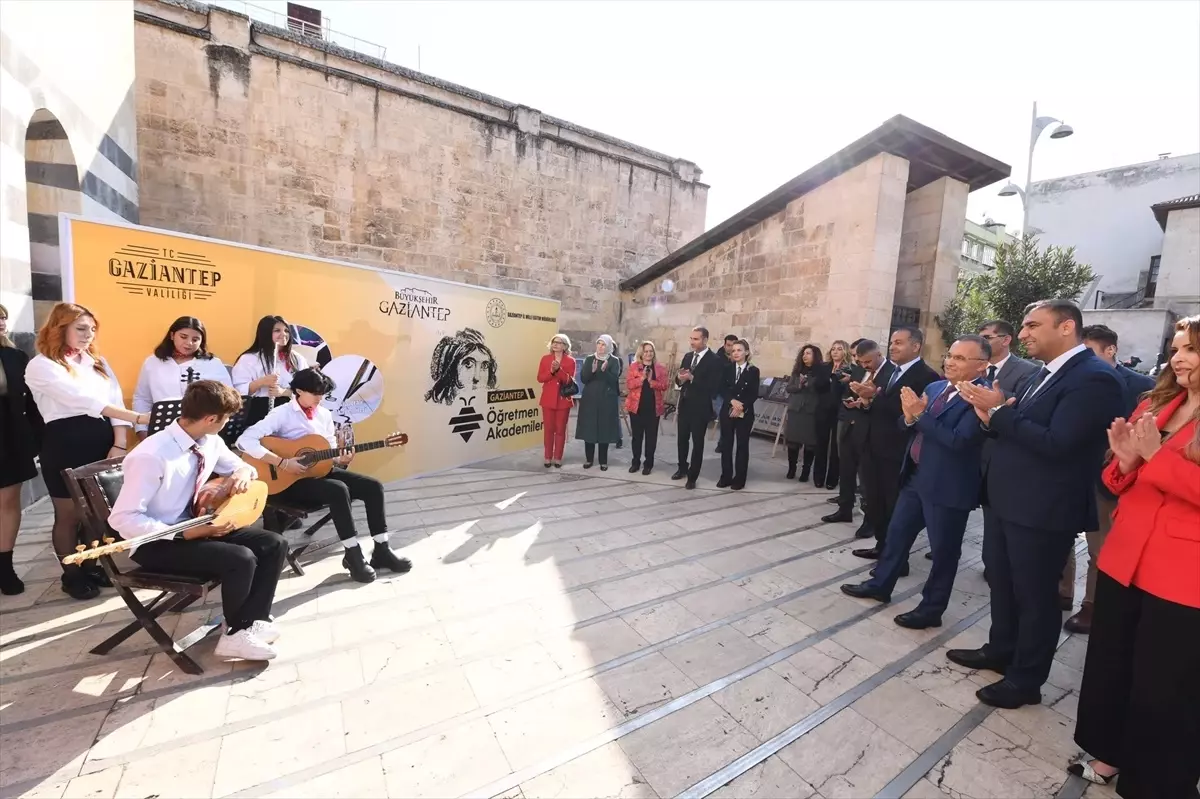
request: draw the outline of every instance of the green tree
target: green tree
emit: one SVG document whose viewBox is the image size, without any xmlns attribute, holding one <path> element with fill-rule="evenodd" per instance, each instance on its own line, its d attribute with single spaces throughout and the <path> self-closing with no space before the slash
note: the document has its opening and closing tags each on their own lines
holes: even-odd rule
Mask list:
<svg viewBox="0 0 1200 799">
<path fill-rule="evenodd" d="M 1023 319 L 1025 306 L 1042 299 L 1062 298 L 1077 300 L 1094 278 L 1090 266 L 1076 262 L 1074 248 L 1049 247 L 1040 251 L 1037 238 L 1031 234 L 1026 234 L 1015 242 L 1002 244 L 997 250 L 993 269 L 986 273 L 960 281 L 955 297 L 937 318 L 948 348 L 959 335 L 975 332 L 978 326 L 989 319 L 1003 319 L 1018 327 Z"/>
</svg>

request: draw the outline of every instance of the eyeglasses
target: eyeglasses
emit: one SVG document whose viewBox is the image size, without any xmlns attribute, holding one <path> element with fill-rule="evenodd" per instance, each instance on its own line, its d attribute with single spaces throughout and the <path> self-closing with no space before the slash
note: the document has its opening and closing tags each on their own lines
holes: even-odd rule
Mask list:
<svg viewBox="0 0 1200 799">
<path fill-rule="evenodd" d="M 948 355 L 943 356 L 943 362 L 950 361 L 958 364 L 962 364 L 971 361 L 984 361 L 989 359 L 981 358 L 969 358 L 959 355 Z"/>
<path fill-rule="evenodd" d="M 996 339 L 1008 337 L 1008 334 L 993 334 L 989 335 L 981 335 L 982 338 L 989 341 L 996 340 Z"/>
</svg>

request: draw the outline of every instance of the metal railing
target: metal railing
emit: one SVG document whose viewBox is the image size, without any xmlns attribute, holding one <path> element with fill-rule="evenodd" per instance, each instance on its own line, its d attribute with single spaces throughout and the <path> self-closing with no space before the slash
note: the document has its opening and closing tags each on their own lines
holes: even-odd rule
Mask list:
<svg viewBox="0 0 1200 799">
<path fill-rule="evenodd" d="M 382 45 L 331 29 L 329 18 L 322 19 L 322 24 L 318 25 L 242 0 L 214 0 L 213 4 L 246 14 L 252 19 L 272 26 L 289 30 L 299 35 L 317 39 L 382 60 L 386 60 L 386 47 Z"/>
<path fill-rule="evenodd" d="M 1129 309 L 1139 308 L 1148 300 L 1153 300 L 1152 296 L 1147 297 L 1147 289 L 1143 288 L 1135 292 L 1121 293 L 1097 292 L 1096 308 L 1108 310 Z"/>
</svg>

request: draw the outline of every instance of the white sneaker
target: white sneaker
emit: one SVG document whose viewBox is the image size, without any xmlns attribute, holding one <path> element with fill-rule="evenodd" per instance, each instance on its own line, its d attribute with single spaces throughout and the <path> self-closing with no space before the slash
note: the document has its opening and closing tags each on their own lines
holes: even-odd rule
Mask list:
<svg viewBox="0 0 1200 799">
<path fill-rule="evenodd" d="M 278 627 L 270 621 L 260 620 L 254 621 L 249 629 L 252 634 L 267 644 L 274 644 L 279 638 L 281 633 Z"/>
<path fill-rule="evenodd" d="M 251 661 L 267 661 L 276 657 L 277 653 L 272 647 L 256 635 L 249 629 L 244 629 L 232 634 L 222 635 L 216 646 L 215 652 L 218 657 L 227 658 L 235 658 Z"/>
</svg>

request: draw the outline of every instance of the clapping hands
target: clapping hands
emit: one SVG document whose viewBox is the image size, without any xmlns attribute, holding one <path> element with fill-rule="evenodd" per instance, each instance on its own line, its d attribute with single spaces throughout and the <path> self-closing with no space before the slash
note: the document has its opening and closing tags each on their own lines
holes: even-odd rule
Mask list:
<svg viewBox="0 0 1200 799">
<path fill-rule="evenodd" d="M 1122 473 L 1128 473 L 1134 470 L 1139 462 L 1149 460 L 1162 447 L 1156 420 L 1153 414 L 1147 412 L 1132 423 L 1122 418 L 1116 418 L 1108 431 L 1108 437 L 1111 449 L 1120 466 Z"/>
<path fill-rule="evenodd" d="M 910 423 L 927 409 L 928 399 L 923 393 L 919 395 L 907 386 L 902 386 L 900 393 L 901 405 L 906 420 Z"/>
</svg>

